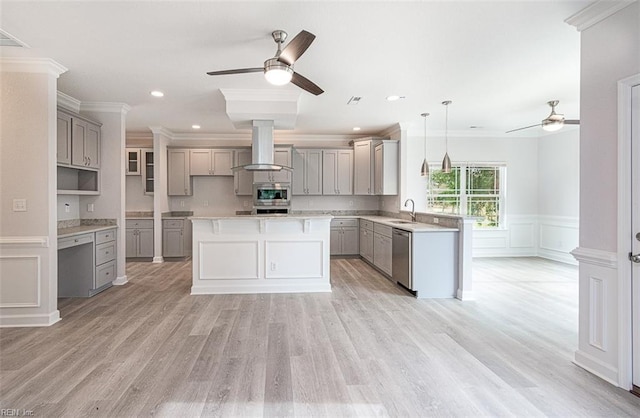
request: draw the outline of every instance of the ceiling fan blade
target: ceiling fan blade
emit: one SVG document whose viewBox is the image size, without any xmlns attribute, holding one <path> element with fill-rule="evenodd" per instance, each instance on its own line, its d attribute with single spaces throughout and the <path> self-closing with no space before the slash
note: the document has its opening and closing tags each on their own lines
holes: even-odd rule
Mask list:
<svg viewBox="0 0 640 418">
<path fill-rule="evenodd" d="M 315 35 L 303 30 L 290 41 L 285 47 L 282 51 L 277 60 L 288 65 L 292 65 L 307 49 L 315 39 Z"/>
<path fill-rule="evenodd" d="M 291 82 L 292 83 L 301 88 L 316 96 L 322 94 L 324 91 L 314 83 L 309 80 L 303 76 L 295 72 L 294 71 Z"/>
<path fill-rule="evenodd" d="M 261 68 L 251 68 L 239 69 L 229 70 L 217 71 L 207 72 L 207 74 L 212 76 L 217 75 L 241 74 L 243 73 L 264 72 L 264 68 L 260 67 Z"/>
<path fill-rule="evenodd" d="M 569 120 L 565 119 L 564 122 L 564 124 L 571 125 L 578 125 L 580 124 L 580 120 Z"/>
<path fill-rule="evenodd" d="M 525 127 L 515 129 L 508 131 L 504 132 L 506 133 L 509 133 L 522 130 L 531 128 L 540 126 L 543 124 L 539 123 L 537 124 Z"/>
</svg>

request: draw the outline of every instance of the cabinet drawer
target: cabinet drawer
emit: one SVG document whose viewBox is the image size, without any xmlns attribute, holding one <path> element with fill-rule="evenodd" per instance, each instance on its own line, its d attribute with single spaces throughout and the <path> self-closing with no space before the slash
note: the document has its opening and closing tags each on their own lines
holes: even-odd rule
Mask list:
<svg viewBox="0 0 640 418">
<path fill-rule="evenodd" d="M 184 225 L 184 220 L 180 219 L 172 219 L 170 220 L 163 220 L 163 228 L 182 229 Z"/>
<path fill-rule="evenodd" d="M 374 232 L 378 233 L 385 236 L 390 237 L 392 236 L 392 227 L 376 223 L 374 223 Z"/>
<path fill-rule="evenodd" d="M 331 222 L 331 227 L 358 227 L 359 225 L 358 219 L 349 219 L 334 218 Z"/>
<path fill-rule="evenodd" d="M 116 264 L 115 260 L 110 262 L 102 265 L 96 268 L 95 283 L 95 288 L 99 288 L 115 280 L 116 276 Z"/>
<path fill-rule="evenodd" d="M 153 227 L 153 222 L 155 222 L 151 219 L 127 219 L 126 222 L 126 228 L 131 229 L 147 229 L 145 228 L 152 229 Z"/>
<path fill-rule="evenodd" d="M 364 228 L 372 231 L 373 229 L 373 222 L 368 220 L 362 219 L 360 219 L 360 226 Z"/>
<path fill-rule="evenodd" d="M 95 239 L 96 245 L 108 242 L 114 241 L 116 238 L 116 229 L 112 229 L 108 230 L 96 232 L 96 237 Z"/>
<path fill-rule="evenodd" d="M 84 234 L 66 238 L 60 239 L 58 241 L 58 250 L 63 249 L 79 245 L 90 243 L 94 241 L 94 233 L 87 233 L 89 234 Z"/>
<path fill-rule="evenodd" d="M 116 256 L 116 242 L 109 242 L 97 245 L 96 246 L 96 259 L 95 264 L 98 266 L 105 263 L 109 261 L 115 260 Z"/>
</svg>

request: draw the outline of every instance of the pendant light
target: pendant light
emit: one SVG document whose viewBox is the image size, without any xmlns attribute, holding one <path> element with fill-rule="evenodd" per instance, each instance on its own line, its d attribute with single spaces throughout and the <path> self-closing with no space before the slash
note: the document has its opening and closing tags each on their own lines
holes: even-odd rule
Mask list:
<svg viewBox="0 0 640 418">
<path fill-rule="evenodd" d="M 448 155 L 448 105 L 452 103 L 451 99 L 442 102 L 446 109 L 445 130 L 445 154 L 442 165 L 442 171 L 445 173 L 451 173 L 451 161 Z"/>
<path fill-rule="evenodd" d="M 428 115 L 429 117 L 429 113 L 422 113 L 421 115 L 424 119 L 424 159 L 422 164 L 421 169 L 420 175 L 423 177 L 427 177 L 429 174 L 429 169 L 426 157 L 427 139 L 427 124 L 426 119 Z"/>
</svg>

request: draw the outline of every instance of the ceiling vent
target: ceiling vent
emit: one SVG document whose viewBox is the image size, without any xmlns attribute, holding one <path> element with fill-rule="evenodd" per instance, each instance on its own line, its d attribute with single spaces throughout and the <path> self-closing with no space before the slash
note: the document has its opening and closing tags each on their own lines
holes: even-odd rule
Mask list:
<svg viewBox="0 0 640 418">
<path fill-rule="evenodd" d="M 357 105 L 362 98 L 363 97 L 357 96 L 352 96 L 347 103 L 349 105 Z"/>
<path fill-rule="evenodd" d="M 1 28 L 0 31 L 0 46 L 24 47 L 28 48 L 27 44 L 19 40 L 5 31 L 4 32 Z"/>
</svg>

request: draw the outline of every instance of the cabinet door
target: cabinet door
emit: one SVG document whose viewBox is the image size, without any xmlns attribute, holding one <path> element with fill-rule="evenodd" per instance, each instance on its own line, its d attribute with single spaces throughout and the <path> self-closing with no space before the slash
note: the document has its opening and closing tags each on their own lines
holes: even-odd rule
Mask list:
<svg viewBox="0 0 640 418">
<path fill-rule="evenodd" d="M 207 176 L 213 174 L 212 170 L 211 151 L 207 149 L 201 150 L 193 149 L 189 151 L 190 160 L 189 171 L 189 175 L 194 176 Z"/>
<path fill-rule="evenodd" d="M 293 150 L 293 163 L 292 186 L 292 195 L 302 195 L 306 194 L 305 174 L 306 166 L 306 158 L 305 151 L 301 150 Z"/>
<path fill-rule="evenodd" d="M 364 141 L 354 143 L 354 195 L 366 195 L 373 194 L 371 188 L 371 141 Z"/>
<path fill-rule="evenodd" d="M 139 149 L 133 149 L 127 148 L 126 151 L 125 165 L 126 175 L 141 175 L 140 160 L 141 153 Z"/>
<path fill-rule="evenodd" d="M 330 255 L 342 255 L 342 232 L 341 228 L 330 228 Z"/>
<path fill-rule="evenodd" d="M 126 257 L 128 258 L 137 257 L 137 236 L 136 229 L 125 229 L 126 245 Z"/>
<path fill-rule="evenodd" d="M 168 178 L 167 182 L 168 194 L 169 196 L 191 195 L 191 184 L 189 174 L 189 150 L 181 149 L 172 149 L 168 151 L 168 167 L 167 172 Z"/>
<path fill-rule="evenodd" d="M 336 187 L 339 195 L 349 195 L 353 194 L 353 150 L 338 150 L 337 154 Z"/>
<path fill-rule="evenodd" d="M 87 134 L 87 123 L 83 121 L 78 119 L 72 118 L 72 142 L 71 140 L 72 148 L 72 164 L 74 165 L 86 167 L 88 163 L 85 156 L 85 152 L 84 148 L 85 138 Z"/>
<path fill-rule="evenodd" d="M 306 187 L 308 195 L 322 195 L 322 150 L 306 150 L 306 165 L 305 169 L 306 179 Z"/>
<path fill-rule="evenodd" d="M 234 173 L 234 189 L 236 195 L 252 195 L 253 173 L 243 170 L 239 170 Z M 251 163 L 252 151 L 243 149 L 235 151 L 236 166 L 243 166 Z"/>
<path fill-rule="evenodd" d="M 384 169 L 383 162 L 383 145 L 381 144 L 375 147 L 374 168 L 374 189 L 376 195 L 382 195 L 384 191 L 383 190 Z"/>
<path fill-rule="evenodd" d="M 231 170 L 233 162 L 233 150 L 211 150 L 212 170 L 212 174 L 218 176 L 232 176 L 233 174 L 232 170 Z"/>
<path fill-rule="evenodd" d="M 338 194 L 337 180 L 338 160 L 338 150 L 323 150 L 323 160 L 322 183 L 323 188 L 321 193 L 324 195 L 333 195 Z"/>
<path fill-rule="evenodd" d="M 84 150 L 85 156 L 87 160 L 87 166 L 91 168 L 100 168 L 100 142 L 101 136 L 100 127 L 91 123 L 87 123 L 86 135 L 84 142 Z"/>
<path fill-rule="evenodd" d="M 139 229 L 138 232 L 138 257 L 154 257 L 154 241 L 153 237 L 154 233 L 153 229 Z"/>
<path fill-rule="evenodd" d="M 359 255 L 359 227 L 342 227 L 342 254 L 349 255 Z"/>
<path fill-rule="evenodd" d="M 374 232 L 373 259 L 373 264 L 387 274 L 391 276 L 391 260 L 392 256 L 391 252 L 392 248 L 392 243 L 391 238 L 385 236 Z"/>
<path fill-rule="evenodd" d="M 143 178 L 142 178 L 144 189 L 144 193 L 148 195 L 153 195 L 155 186 L 154 183 L 154 153 L 152 149 L 141 149 L 142 162 L 142 166 L 141 170 Z"/>
<path fill-rule="evenodd" d="M 72 117 L 66 113 L 58 112 L 57 115 L 57 162 L 64 164 L 71 164 L 71 155 L 72 147 L 71 149 L 72 127 Z"/>
<path fill-rule="evenodd" d="M 373 247 L 374 237 L 372 231 L 361 227 L 360 230 L 360 238 L 359 242 L 360 248 L 360 255 L 364 258 L 370 262 L 373 262 Z"/>
<path fill-rule="evenodd" d="M 163 229 L 163 257 L 184 257 L 184 242 L 183 229 Z"/>
<path fill-rule="evenodd" d="M 274 164 L 283 166 L 290 167 L 292 166 L 292 161 L 291 148 L 274 148 Z M 288 170 L 282 170 L 278 172 L 272 172 L 270 177 L 272 182 L 277 183 L 291 183 L 291 172 Z"/>
</svg>

